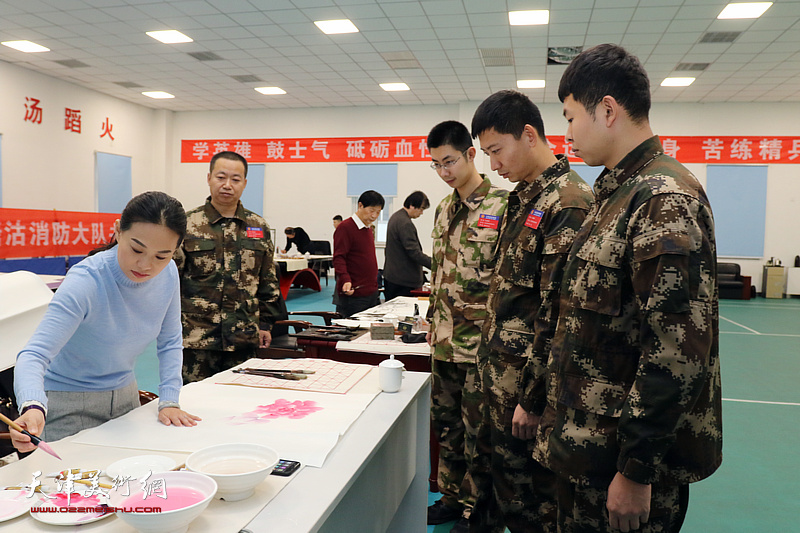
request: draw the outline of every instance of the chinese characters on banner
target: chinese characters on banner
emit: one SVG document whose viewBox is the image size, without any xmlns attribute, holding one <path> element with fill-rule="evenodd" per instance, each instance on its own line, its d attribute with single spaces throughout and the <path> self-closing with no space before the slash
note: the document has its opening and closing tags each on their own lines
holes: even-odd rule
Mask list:
<svg viewBox="0 0 800 533">
<path fill-rule="evenodd" d="M 42 100 L 31 97 L 25 97 L 25 110 L 24 121 L 42 125 L 43 107 L 40 105 Z M 82 121 L 81 110 L 78 109 L 64 108 L 64 130 L 76 133 L 81 134 L 82 130 Z M 99 136 L 102 138 L 107 136 L 111 141 L 115 140 L 112 134 L 113 126 L 109 117 L 106 117 L 104 122 L 100 125 L 101 132 Z"/>
<path fill-rule="evenodd" d="M 706 136 L 659 136 L 660 140 L 666 154 L 683 163 L 734 164 L 800 164 L 800 137 Z M 583 162 L 580 158 L 575 157 L 569 144 L 565 143 L 563 137 L 549 136 L 548 140 L 552 149 L 557 153 L 566 153 L 571 162 Z"/>
<path fill-rule="evenodd" d="M 119 218 L 119 214 L 42 210 L 0 208 L 0 259 L 84 255 L 108 242 L 113 234 L 113 223 Z"/>
<path fill-rule="evenodd" d="M 224 150 L 237 152 L 253 163 L 290 162 L 375 162 L 430 161 L 430 155 L 427 150 L 425 136 L 401 137 L 320 138 L 284 139 L 229 139 L 181 140 L 181 163 L 208 162 L 214 154 Z M 706 136 L 661 136 L 661 141 L 667 154 L 684 163 L 735 164 L 791 164 L 800 163 L 800 137 Z M 571 162 L 582 163 L 581 159 L 574 156 L 570 146 L 562 136 L 548 136 L 548 143 L 555 153 L 565 153 Z"/>
<path fill-rule="evenodd" d="M 400 137 L 317 138 L 284 139 L 192 140 L 181 140 L 181 162 L 209 162 L 213 155 L 222 151 L 235 151 L 253 163 L 280 162 L 378 162 L 427 161 L 431 158 L 427 148 L 425 136 L 406 136 Z"/>
</svg>

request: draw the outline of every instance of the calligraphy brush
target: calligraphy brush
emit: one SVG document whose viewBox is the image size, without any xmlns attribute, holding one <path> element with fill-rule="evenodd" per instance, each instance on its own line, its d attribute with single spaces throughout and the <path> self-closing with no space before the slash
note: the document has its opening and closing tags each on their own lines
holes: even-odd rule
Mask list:
<svg viewBox="0 0 800 533">
<path fill-rule="evenodd" d="M 312 370 L 307 370 L 301 369 L 297 370 L 281 369 L 275 369 L 253 368 L 248 367 L 238 370 L 253 371 L 273 373 L 282 373 L 305 374 L 313 374 L 316 372 Z"/>
<path fill-rule="evenodd" d="M 256 370 L 238 369 L 234 369 L 233 372 L 242 374 L 255 375 L 264 377 L 268 377 L 287 380 L 298 380 L 307 379 L 306 375 L 291 374 L 277 373 L 265 372 Z"/>
<path fill-rule="evenodd" d="M 40 438 L 33 435 L 13 421 L 1 413 L 0 414 L 0 419 L 10 427 L 30 437 L 32 443 L 42 450 L 60 460 L 61 458 L 47 443 Z"/>
</svg>

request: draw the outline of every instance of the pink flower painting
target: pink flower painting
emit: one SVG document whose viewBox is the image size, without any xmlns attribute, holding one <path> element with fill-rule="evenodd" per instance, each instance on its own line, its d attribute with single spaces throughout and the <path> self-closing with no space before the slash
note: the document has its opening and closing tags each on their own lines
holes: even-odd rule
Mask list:
<svg viewBox="0 0 800 533">
<path fill-rule="evenodd" d="M 259 405 L 254 410 L 235 416 L 227 418 L 231 424 L 238 425 L 253 423 L 264 423 L 270 420 L 280 418 L 301 419 L 324 408 L 317 406 L 315 401 L 310 400 L 306 401 L 291 401 L 283 399 L 278 399 L 274 403 L 267 405 Z"/>
</svg>

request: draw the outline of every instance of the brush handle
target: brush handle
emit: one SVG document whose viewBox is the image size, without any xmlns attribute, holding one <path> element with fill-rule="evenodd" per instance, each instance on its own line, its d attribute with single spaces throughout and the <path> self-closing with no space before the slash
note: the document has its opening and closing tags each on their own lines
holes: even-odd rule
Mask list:
<svg viewBox="0 0 800 533">
<path fill-rule="evenodd" d="M 37 446 L 41 442 L 41 438 L 33 435 L 29 432 L 10 419 L 6 416 L 0 413 L 0 420 L 7 424 L 11 428 L 30 437 L 32 443 Z"/>
</svg>

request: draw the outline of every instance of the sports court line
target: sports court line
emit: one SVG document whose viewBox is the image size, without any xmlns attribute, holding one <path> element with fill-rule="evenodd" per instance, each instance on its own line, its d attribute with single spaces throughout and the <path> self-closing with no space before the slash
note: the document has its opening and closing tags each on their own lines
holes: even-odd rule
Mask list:
<svg viewBox="0 0 800 533">
<path fill-rule="evenodd" d="M 796 311 L 800 310 L 800 304 L 781 304 L 759 303 L 726 303 L 723 306 L 727 307 L 739 309 L 755 308 L 762 309 L 775 309 L 792 311 Z"/>
<path fill-rule="evenodd" d="M 753 333 L 754 334 L 761 335 L 761 333 L 755 330 L 744 325 L 729 319 L 722 316 L 719 318 L 735 325 L 747 330 Z"/>
<path fill-rule="evenodd" d="M 741 399 L 723 398 L 722 401 L 727 401 L 745 403 L 769 404 L 776 405 L 800 406 L 800 403 L 792 402 L 783 402 L 767 401 L 751 400 Z"/>
<path fill-rule="evenodd" d="M 753 333 L 745 331 L 721 331 L 720 334 L 749 335 L 767 336 L 778 337 L 786 337 L 793 338 L 800 337 L 800 334 L 790 334 L 768 333 Z"/>
</svg>

